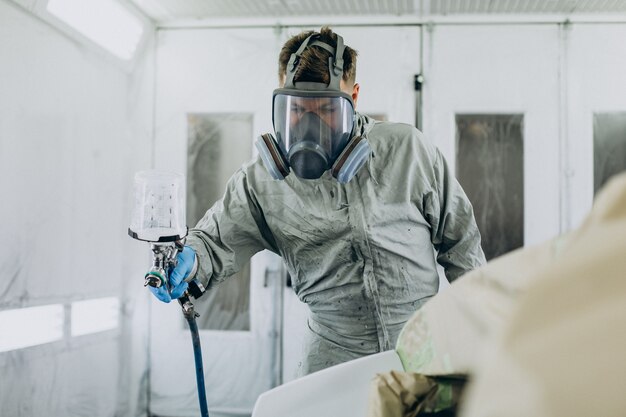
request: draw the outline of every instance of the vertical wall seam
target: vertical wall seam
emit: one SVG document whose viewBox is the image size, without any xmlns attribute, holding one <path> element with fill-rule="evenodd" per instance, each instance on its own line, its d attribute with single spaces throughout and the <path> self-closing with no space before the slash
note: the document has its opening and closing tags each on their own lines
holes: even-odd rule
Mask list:
<svg viewBox="0 0 626 417">
<path fill-rule="evenodd" d="M 156 28 L 154 33 L 153 50 L 153 54 L 152 58 L 153 62 L 153 68 L 152 93 L 152 119 L 151 124 L 152 128 L 151 135 L 151 152 L 150 165 L 152 169 L 156 169 L 156 135 L 157 91 L 157 76 L 158 72 L 157 57 L 157 53 L 159 38 L 159 33 L 160 29 Z"/>
<path fill-rule="evenodd" d="M 424 129 L 424 63 L 423 65 L 424 57 L 424 39 L 423 41 L 424 33 L 424 29 L 423 25 L 419 25 L 419 38 L 420 36 L 419 45 L 419 74 L 422 78 L 422 84 L 420 88 L 420 91 L 416 91 L 415 94 L 417 94 L 416 104 L 417 108 L 415 109 L 416 117 L 416 128 L 420 129 L 423 133 Z"/>
<path fill-rule="evenodd" d="M 157 96 L 157 73 L 158 75 L 157 55 L 160 29 L 156 28 L 154 32 L 153 50 L 153 54 L 152 58 L 153 62 L 152 87 L 152 114 L 151 151 L 150 165 L 152 169 L 156 169 L 156 130 Z M 146 416 L 151 417 L 151 389 L 152 345 L 152 302 L 148 301 L 148 321 L 146 355 L 147 359 L 146 368 Z"/>
<path fill-rule="evenodd" d="M 571 200 L 571 179 L 572 174 L 570 162 L 569 130 L 568 107 L 568 75 L 567 66 L 569 57 L 568 53 L 570 22 L 566 20 L 558 25 L 558 95 L 559 127 L 558 126 L 559 135 L 559 234 L 563 234 L 571 229 L 571 210 L 570 206 Z"/>
</svg>

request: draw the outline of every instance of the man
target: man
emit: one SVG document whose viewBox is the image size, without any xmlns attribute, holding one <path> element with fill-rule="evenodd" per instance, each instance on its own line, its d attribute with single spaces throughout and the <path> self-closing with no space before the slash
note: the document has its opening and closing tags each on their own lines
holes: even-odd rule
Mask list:
<svg viewBox="0 0 626 417">
<path fill-rule="evenodd" d="M 438 291 L 437 261 L 443 266 L 450 281 L 485 262 L 479 235 L 470 203 L 438 150 L 424 140 L 421 133 L 409 125 L 379 122 L 355 112 L 360 86 L 355 82 L 356 52 L 343 44 L 343 39 L 324 26 L 320 32 L 303 32 L 286 42 L 279 56 L 280 88 L 273 92 L 273 119 L 276 136 L 262 135 L 257 142 L 259 157 L 243 166 L 229 180 L 225 194 L 190 231 L 178 264 L 171 274 L 171 295 L 164 288 L 151 290 L 164 302 L 179 297 L 190 284 L 196 289 L 208 289 L 232 275 L 257 252 L 267 249 L 281 255 L 292 278 L 294 291 L 309 307 L 307 351 L 300 371 L 305 374 L 353 359 L 393 348 L 401 328 L 414 311 Z"/>
</svg>

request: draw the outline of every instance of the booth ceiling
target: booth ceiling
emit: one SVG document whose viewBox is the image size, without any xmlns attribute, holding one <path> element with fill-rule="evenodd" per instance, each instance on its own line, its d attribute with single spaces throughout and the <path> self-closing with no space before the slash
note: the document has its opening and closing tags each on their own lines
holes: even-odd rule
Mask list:
<svg viewBox="0 0 626 417">
<path fill-rule="evenodd" d="M 178 20 L 213 19 L 220 18 L 270 18 L 274 17 L 295 18 L 314 16 L 392 16 L 425 18 L 439 16 L 499 14 L 519 15 L 534 14 L 565 14 L 626 13 L 626 0 L 184 0 L 130 0 L 144 13 L 158 23 L 166 23 Z"/>
</svg>

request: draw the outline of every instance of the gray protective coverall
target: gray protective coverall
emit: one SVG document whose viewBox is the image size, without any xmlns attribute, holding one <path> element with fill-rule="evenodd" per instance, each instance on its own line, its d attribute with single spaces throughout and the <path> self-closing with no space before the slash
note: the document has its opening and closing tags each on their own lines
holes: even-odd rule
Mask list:
<svg viewBox="0 0 626 417">
<path fill-rule="evenodd" d="M 406 124 L 379 122 L 358 114 L 357 132 L 366 136 L 372 149 L 370 159 L 348 184 L 339 184 L 328 171 L 317 180 L 303 180 L 291 173 L 284 181 L 272 180 L 259 158 L 243 166 L 230 179 L 225 193 L 190 232 L 187 242 L 197 253 L 199 262 L 196 278 L 208 288 L 232 275 L 258 251 L 268 249 L 282 256 L 292 279 L 294 289 L 299 299 L 309 305 L 308 334 L 301 372 L 305 374 L 353 359 L 393 348 L 403 325 L 419 307 L 438 291 L 438 282 L 434 249 L 438 250 L 437 260 L 444 268 L 450 281 L 485 262 L 471 205 L 438 149 L 425 141 L 419 131 Z"/>
</svg>

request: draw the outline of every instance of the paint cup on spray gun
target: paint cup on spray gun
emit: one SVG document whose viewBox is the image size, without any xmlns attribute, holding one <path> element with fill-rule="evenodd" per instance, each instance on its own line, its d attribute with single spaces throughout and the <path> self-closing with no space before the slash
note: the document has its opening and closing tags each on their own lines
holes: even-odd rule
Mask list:
<svg viewBox="0 0 626 417">
<path fill-rule="evenodd" d="M 187 232 L 185 213 L 185 187 L 183 175 L 172 172 L 153 170 L 137 172 L 134 178 L 134 203 L 129 231 L 129 235 L 136 239 L 151 242 L 169 242 L 181 240 L 186 236 Z"/>
<path fill-rule="evenodd" d="M 127 233 L 135 239 L 150 242 L 153 255 L 152 267 L 145 277 L 144 285 L 158 288 L 164 285 L 169 292 L 167 275 L 170 268 L 175 267 L 176 255 L 183 247 L 182 240 L 187 236 L 187 230 L 185 212 L 185 184 L 183 175 L 172 172 L 153 170 L 137 172 L 134 178 L 134 202 L 132 210 L 131 223 Z"/>
</svg>

